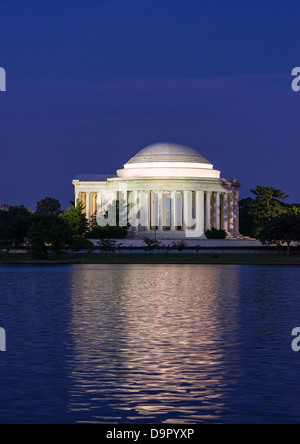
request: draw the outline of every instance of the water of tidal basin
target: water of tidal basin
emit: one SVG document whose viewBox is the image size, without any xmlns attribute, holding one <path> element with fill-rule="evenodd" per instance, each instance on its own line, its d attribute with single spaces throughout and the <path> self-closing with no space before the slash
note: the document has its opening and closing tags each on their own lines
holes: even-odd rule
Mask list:
<svg viewBox="0 0 300 444">
<path fill-rule="evenodd" d="M 300 268 L 284 266 L 158 265 L 76 265 L 47 267 L 21 266 L 0 266 L 1 310 L 0 326 L 7 330 L 7 352 L 0 353 L 0 423 L 73 423 L 77 422 L 120 423 L 163 423 L 300 422 L 300 355 L 291 350 L 291 330 L 300 324 Z"/>
</svg>

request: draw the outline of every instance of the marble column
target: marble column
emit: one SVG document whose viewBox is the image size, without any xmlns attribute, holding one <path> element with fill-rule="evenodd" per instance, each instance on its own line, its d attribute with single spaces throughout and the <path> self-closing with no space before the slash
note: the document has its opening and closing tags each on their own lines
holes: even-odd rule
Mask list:
<svg viewBox="0 0 300 444">
<path fill-rule="evenodd" d="M 212 193 L 210 192 L 206 192 L 205 207 L 205 230 L 210 229 L 211 229 L 211 199 Z"/>
<path fill-rule="evenodd" d="M 150 194 L 147 190 L 147 192 L 143 191 L 144 192 L 140 192 L 140 200 L 139 204 L 140 218 L 140 224 L 143 229 L 147 231 L 150 231 L 150 224 L 151 226 L 150 217 L 150 207 L 149 209 L 150 203 Z"/>
<path fill-rule="evenodd" d="M 177 194 L 176 192 L 172 192 L 171 195 L 171 202 L 170 221 L 170 228 L 173 233 L 176 229 L 177 225 Z"/>
<path fill-rule="evenodd" d="M 223 196 L 223 212 L 222 210 L 223 218 L 223 224 L 222 229 L 223 229 L 227 232 L 229 231 L 228 222 L 228 193 L 224 193 Z"/>
<path fill-rule="evenodd" d="M 221 193 L 217 192 L 215 194 L 215 227 L 216 229 L 220 229 L 220 194 Z"/>
<path fill-rule="evenodd" d="M 146 204 L 146 210 L 147 216 L 146 214 L 147 220 L 146 230 L 149 231 L 151 230 L 151 211 L 150 207 L 151 203 L 151 192 L 147 191 L 145 194 Z"/>
<path fill-rule="evenodd" d="M 237 192 L 233 194 L 233 201 L 234 219 L 234 233 L 237 235 L 239 235 L 239 193 Z"/>
<path fill-rule="evenodd" d="M 132 191 L 130 194 L 130 222 L 132 229 L 132 231 L 138 231 L 138 227 L 139 223 L 138 218 L 138 201 L 139 193 L 136 191 Z"/>
<path fill-rule="evenodd" d="M 183 230 L 187 238 L 188 237 L 194 237 L 195 235 L 195 231 L 194 227 L 196 224 L 196 220 L 193 216 L 193 192 L 191 191 L 184 191 L 183 196 L 184 194 L 183 209 L 184 213 L 183 214 Z"/>
<path fill-rule="evenodd" d="M 162 198 L 162 217 L 163 215 L 162 220 L 163 228 L 167 226 L 167 210 L 166 205 L 167 197 L 165 193 L 163 193 Z"/>
<path fill-rule="evenodd" d="M 107 191 L 104 191 L 98 194 L 98 209 L 97 220 L 97 224 L 102 227 L 106 226 L 110 223 L 107 221 L 109 220 L 104 217 L 108 208 L 109 203 L 108 195 Z"/>
<path fill-rule="evenodd" d="M 93 192 L 92 203 L 92 214 L 93 218 L 96 218 L 97 210 L 97 192 Z"/>
<path fill-rule="evenodd" d="M 118 197 L 120 209 L 119 216 L 119 225 L 122 227 L 126 227 L 128 223 L 128 192 L 127 185 L 126 183 L 124 184 L 119 184 L 119 188 Z"/>
<path fill-rule="evenodd" d="M 90 192 L 86 192 L 86 205 L 85 203 L 86 211 L 86 218 L 87 218 L 89 222 L 90 220 L 91 215 L 90 212 Z"/>
<path fill-rule="evenodd" d="M 182 228 L 184 233 L 186 233 L 188 228 L 188 214 L 189 210 L 188 206 L 188 192 L 186 191 L 185 190 L 182 194 L 183 203 L 182 207 L 183 211 L 182 218 Z"/>
<path fill-rule="evenodd" d="M 228 195 L 229 216 L 229 233 L 233 233 L 234 231 L 234 216 L 233 199 L 233 195 L 234 194 L 230 193 Z"/>
<path fill-rule="evenodd" d="M 152 191 L 150 191 L 150 213 L 151 225 L 151 229 L 153 229 L 154 230 L 157 225 L 157 214 L 156 216 L 157 208 L 157 199 L 156 192 Z"/>
<path fill-rule="evenodd" d="M 169 230 L 170 230 L 171 224 L 171 202 L 170 193 L 168 192 L 165 197 L 165 227 Z"/>
<path fill-rule="evenodd" d="M 102 199 L 101 201 L 102 197 L 101 192 L 99 192 L 97 193 L 96 204 L 96 209 L 97 207 L 96 214 L 96 219 L 98 226 L 99 224 L 98 220 L 100 213 L 101 215 Z"/>
<path fill-rule="evenodd" d="M 157 216 L 158 222 L 157 220 L 158 226 L 158 231 L 161 232 L 163 231 L 163 194 L 162 192 L 158 192 L 158 197 L 157 212 Z"/>
<path fill-rule="evenodd" d="M 180 215 L 180 224 L 179 222 L 180 231 L 183 231 L 183 210 L 184 212 L 183 205 L 183 193 L 181 192 L 179 192 L 179 197 L 180 195 L 179 199 L 180 205 L 179 204 L 180 209 L 179 207 Z M 178 205 L 177 208 L 178 210 Z M 177 215 L 178 217 L 178 214 Z"/>
<path fill-rule="evenodd" d="M 97 212 L 99 212 L 101 208 L 102 202 L 102 194 L 103 193 L 99 192 L 97 194 Z"/>
<path fill-rule="evenodd" d="M 199 236 L 203 235 L 204 231 L 204 192 L 202 191 L 196 191 L 195 204 L 196 205 L 195 212 L 196 221 L 195 232 L 195 236 Z"/>
<path fill-rule="evenodd" d="M 117 210 L 116 206 L 117 196 L 117 192 L 115 191 L 111 191 L 107 193 L 106 194 L 106 207 L 105 211 L 108 210 L 108 214 L 107 223 L 110 226 L 116 226 L 117 224 L 117 220 L 116 216 Z"/>
</svg>

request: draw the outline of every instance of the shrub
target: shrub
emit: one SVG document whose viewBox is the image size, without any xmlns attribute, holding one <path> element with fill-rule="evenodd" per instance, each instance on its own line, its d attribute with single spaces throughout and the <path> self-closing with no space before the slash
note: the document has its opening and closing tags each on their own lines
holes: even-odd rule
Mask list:
<svg viewBox="0 0 300 444">
<path fill-rule="evenodd" d="M 145 237 L 143 239 L 144 245 L 145 243 L 144 249 L 145 253 L 149 252 L 151 257 L 151 253 L 155 250 L 161 247 L 159 241 Z"/>
<path fill-rule="evenodd" d="M 100 240 L 97 245 L 100 250 L 105 253 L 106 258 L 107 257 L 107 253 L 112 252 L 114 257 L 115 255 L 116 250 L 121 249 L 119 248 L 123 245 L 121 244 L 116 244 L 118 243 L 114 240 L 106 239 L 102 239 L 104 240 Z"/>
<path fill-rule="evenodd" d="M 179 250 L 177 251 L 181 254 L 183 250 L 187 247 L 187 245 L 185 241 L 179 241 L 177 242 L 173 242 L 171 248 L 174 249 Z"/>
<path fill-rule="evenodd" d="M 207 238 L 208 239 L 225 239 L 227 236 L 227 234 L 225 230 L 221 229 L 217 229 L 213 227 L 211 230 L 207 230 L 206 229 L 205 234 Z"/>
</svg>

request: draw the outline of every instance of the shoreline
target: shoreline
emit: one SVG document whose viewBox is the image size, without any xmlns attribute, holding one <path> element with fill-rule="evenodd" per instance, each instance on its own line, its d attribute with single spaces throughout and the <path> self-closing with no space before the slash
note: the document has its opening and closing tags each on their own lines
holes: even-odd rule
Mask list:
<svg viewBox="0 0 300 444">
<path fill-rule="evenodd" d="M 270 266 L 281 265 L 287 265 L 300 266 L 300 256 L 292 255 L 291 256 L 274 254 L 245 255 L 237 254 L 228 254 L 207 254 L 196 257 L 194 255 L 182 254 L 171 255 L 167 257 L 163 255 L 158 255 L 150 257 L 146 257 L 143 255 L 132 254 L 131 256 L 121 257 L 119 256 L 114 258 L 110 257 L 100 257 L 96 258 L 90 257 L 68 258 L 37 260 L 26 258 L 23 259 L 14 257 L 10 259 L 4 258 L 0 258 L 0 266 L 17 265 L 43 265 L 47 266 L 56 265 L 118 265 L 122 264 L 143 265 L 266 265 Z"/>
</svg>

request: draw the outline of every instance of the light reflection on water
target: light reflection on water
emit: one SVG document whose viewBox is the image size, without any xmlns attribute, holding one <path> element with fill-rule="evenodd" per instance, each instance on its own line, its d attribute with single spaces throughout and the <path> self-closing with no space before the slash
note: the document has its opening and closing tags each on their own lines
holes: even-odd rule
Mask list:
<svg viewBox="0 0 300 444">
<path fill-rule="evenodd" d="M 31 267 L 0 267 L 0 277 L 3 293 L 1 312 L 2 326 L 11 332 L 11 352 L 0 356 L 2 383 L 0 421 L 34 422 L 171 423 L 229 422 L 300 422 L 300 409 L 296 406 L 300 393 L 298 378 L 300 355 L 291 352 L 291 329 L 300 324 L 300 269 L 296 267 L 278 267 L 187 265 L 79 265 L 75 266 L 45 268 Z"/>
</svg>

